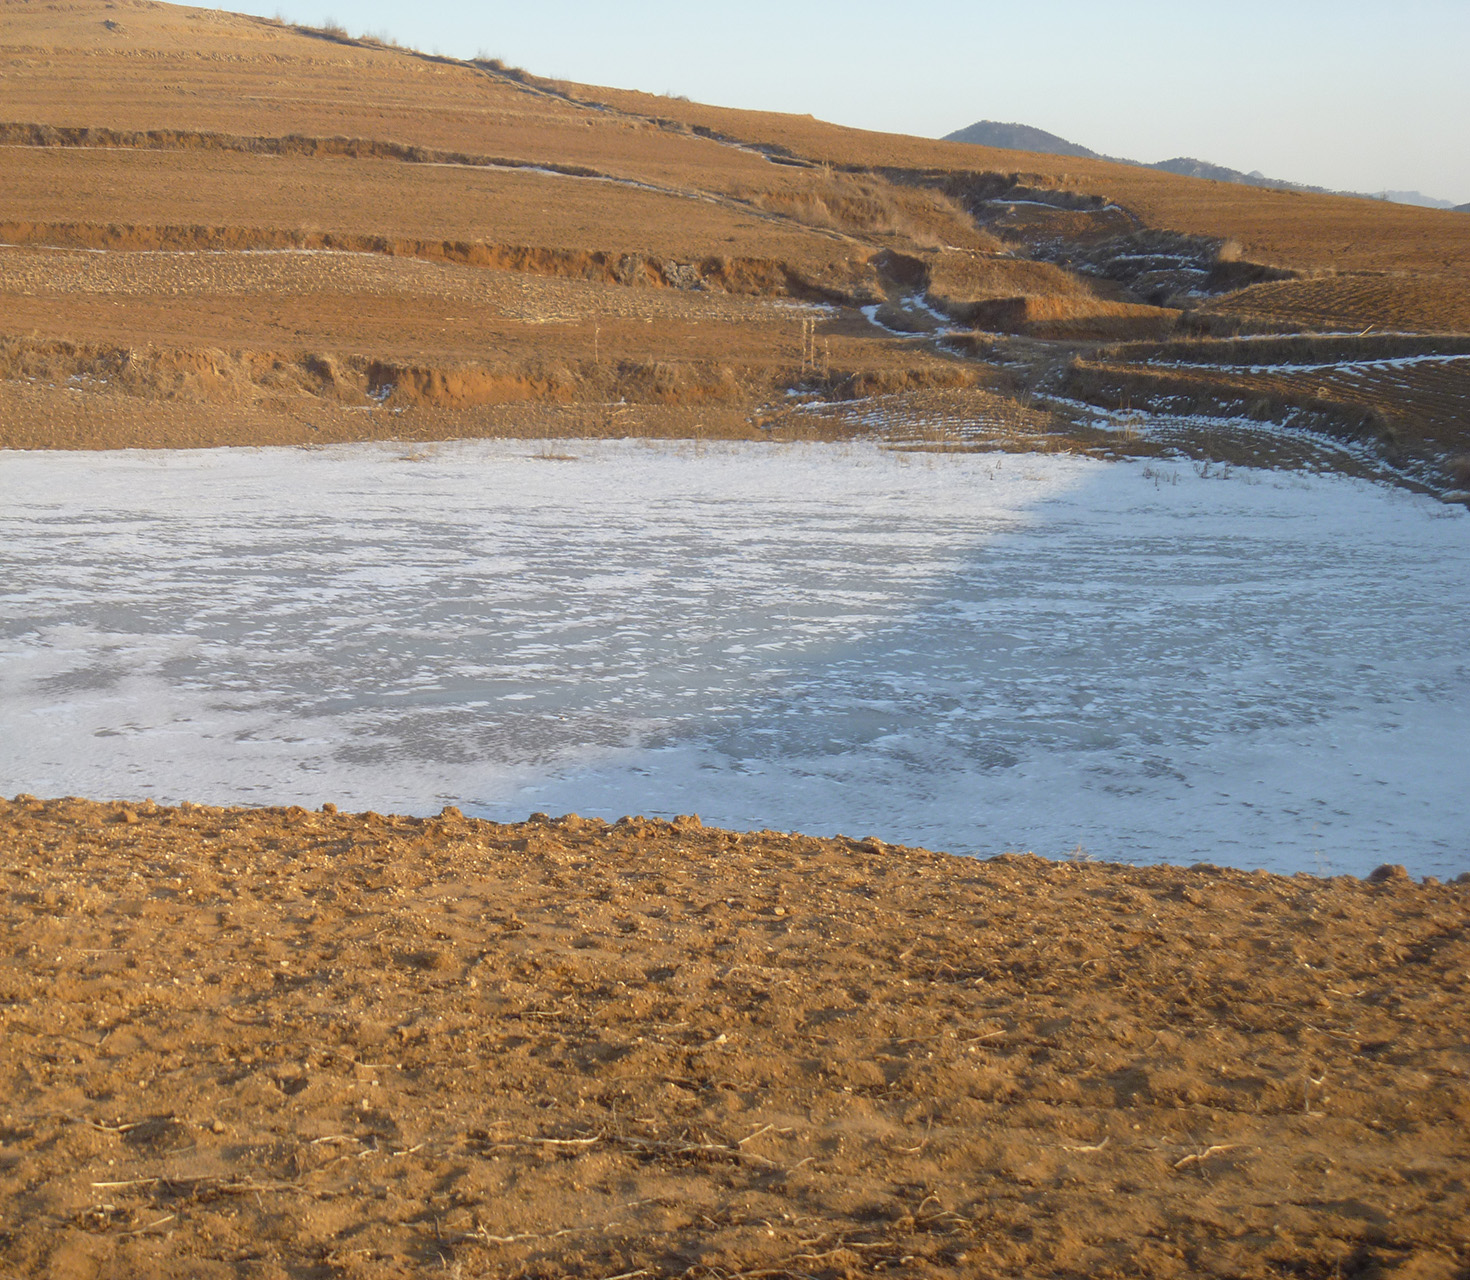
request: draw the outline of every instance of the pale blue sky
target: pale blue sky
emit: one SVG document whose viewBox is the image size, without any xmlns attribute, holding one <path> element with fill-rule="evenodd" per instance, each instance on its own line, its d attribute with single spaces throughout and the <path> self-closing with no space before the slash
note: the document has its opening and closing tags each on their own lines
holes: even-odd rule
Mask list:
<svg viewBox="0 0 1470 1280">
<path fill-rule="evenodd" d="M 1246 0 L 1209 4 L 1185 0 L 920 0 L 903 6 L 871 0 L 744 0 L 739 4 L 676 0 L 533 0 L 514 4 L 440 0 L 245 0 L 240 9 L 316 24 L 332 17 L 351 30 L 383 32 L 411 46 L 463 57 L 482 51 L 547 76 L 677 94 L 724 105 L 804 113 L 864 128 L 936 137 L 983 118 L 1034 124 L 1099 151 L 1146 161 L 1186 155 L 1295 181 L 1353 190 L 1414 189 L 1459 203 L 1470 199 L 1470 0 Z"/>
</svg>

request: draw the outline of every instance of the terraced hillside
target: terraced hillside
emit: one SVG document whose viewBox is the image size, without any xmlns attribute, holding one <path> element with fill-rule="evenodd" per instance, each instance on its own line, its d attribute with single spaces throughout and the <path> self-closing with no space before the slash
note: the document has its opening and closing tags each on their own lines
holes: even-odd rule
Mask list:
<svg viewBox="0 0 1470 1280">
<path fill-rule="evenodd" d="M 71 447 L 569 432 L 751 435 L 886 430 L 1003 447 L 1160 448 L 1147 430 L 1117 431 L 1119 415 L 1154 409 L 1198 420 L 1294 424 L 1354 438 L 1362 458 L 1442 492 L 1463 486 L 1470 365 L 1455 337 L 1470 332 L 1470 221 L 1454 212 L 1220 184 L 1086 159 L 997 151 L 545 80 L 492 62 L 462 62 L 272 21 L 134 0 L 57 2 L 0 7 L 0 445 Z M 1290 343 L 1253 347 L 1245 373 L 1234 353 L 1246 337 L 1353 334 L 1351 358 L 1301 363 Z M 1171 436 L 1207 453 L 1212 431 Z"/>
</svg>

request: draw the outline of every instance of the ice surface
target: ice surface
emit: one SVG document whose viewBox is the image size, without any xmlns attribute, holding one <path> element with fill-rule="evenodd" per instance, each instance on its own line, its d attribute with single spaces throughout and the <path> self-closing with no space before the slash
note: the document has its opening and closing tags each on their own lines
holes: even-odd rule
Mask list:
<svg viewBox="0 0 1470 1280">
<path fill-rule="evenodd" d="M 962 852 L 1030 849 L 1054 858 L 1080 847 L 1099 858 L 1361 873 L 1386 860 L 1441 877 L 1470 869 L 1463 805 L 1470 773 L 1470 521 L 1461 509 L 1360 480 L 1241 469 L 1202 478 L 1191 468 L 1061 457 L 892 453 L 869 445 L 701 445 L 566 441 L 180 452 L 0 453 L 0 791 L 242 803 L 301 803 L 426 813 L 448 803 L 503 820 L 531 812 L 701 814 L 708 823 L 864 835 Z"/>
</svg>

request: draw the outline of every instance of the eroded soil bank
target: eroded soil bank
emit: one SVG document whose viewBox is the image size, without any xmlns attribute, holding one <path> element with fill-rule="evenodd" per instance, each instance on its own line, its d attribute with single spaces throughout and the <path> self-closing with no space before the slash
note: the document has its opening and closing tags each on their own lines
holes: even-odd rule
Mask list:
<svg viewBox="0 0 1470 1280">
<path fill-rule="evenodd" d="M 723 832 L 681 821 L 542 819 L 508 827 L 447 814 L 432 820 L 323 812 L 0 800 L 4 945 L 0 969 L 0 1264 L 23 1276 L 821 1276 L 1463 1276 L 1470 1261 L 1470 883 L 1420 885 L 1388 870 L 1369 881 L 1000 858 L 982 862 L 866 841 Z"/>
</svg>

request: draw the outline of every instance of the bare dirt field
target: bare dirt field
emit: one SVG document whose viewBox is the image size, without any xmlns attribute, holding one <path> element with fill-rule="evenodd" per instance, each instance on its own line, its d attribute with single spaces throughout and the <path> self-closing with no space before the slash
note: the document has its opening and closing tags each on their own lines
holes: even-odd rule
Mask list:
<svg viewBox="0 0 1470 1280">
<path fill-rule="evenodd" d="M 518 825 L 285 810 L 171 809 L 24 798 L 0 803 L 4 944 L 0 983 L 0 1268 L 14 1276 L 809 1276 L 1387 1276 L 1451 1280 L 1470 1267 L 1469 885 L 1415 884 L 1390 867 L 1369 880 L 1050 862 L 1017 854 L 981 862 L 858 840 L 705 830 L 697 821 L 543 819 Z"/>
</svg>

